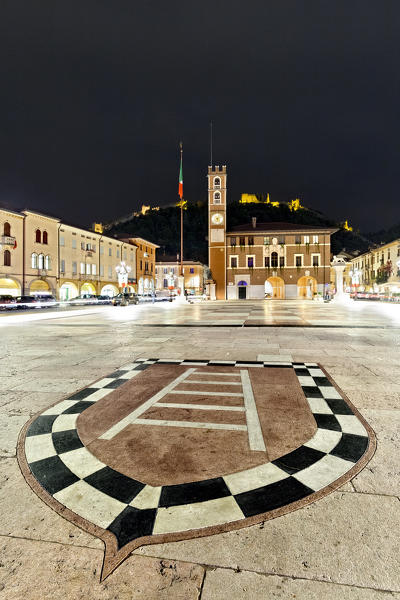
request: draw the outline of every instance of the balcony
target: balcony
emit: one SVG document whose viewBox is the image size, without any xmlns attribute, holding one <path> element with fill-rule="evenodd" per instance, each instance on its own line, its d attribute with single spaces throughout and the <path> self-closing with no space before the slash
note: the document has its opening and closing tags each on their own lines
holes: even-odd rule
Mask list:
<svg viewBox="0 0 400 600">
<path fill-rule="evenodd" d="M 6 236 L 4 235 L 0 237 L 0 244 L 4 246 L 10 246 L 14 247 L 16 238 L 12 236 Z"/>
</svg>

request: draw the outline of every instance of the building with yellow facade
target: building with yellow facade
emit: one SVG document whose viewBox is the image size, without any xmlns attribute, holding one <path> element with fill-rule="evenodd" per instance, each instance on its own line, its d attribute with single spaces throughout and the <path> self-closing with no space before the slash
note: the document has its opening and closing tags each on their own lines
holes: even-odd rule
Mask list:
<svg viewBox="0 0 400 600">
<path fill-rule="evenodd" d="M 180 274 L 180 263 L 175 256 L 162 256 L 156 263 L 155 271 L 156 277 L 156 290 L 161 291 L 166 291 L 179 288 L 178 282 L 178 278 Z M 190 294 L 198 295 L 203 293 L 204 287 L 204 271 L 205 267 L 200 261 L 183 260 L 183 266 L 184 288 Z"/>
<path fill-rule="evenodd" d="M 351 285 L 352 291 L 361 291 L 385 293 L 387 295 L 400 294 L 400 238 L 399 238 L 370 250 L 356 257 L 351 260 Z"/>
<path fill-rule="evenodd" d="M 18 212 L 0 208 L 0 295 L 52 295 L 62 300 L 68 300 L 82 294 L 99 294 L 113 296 L 123 289 L 119 282 L 117 268 L 123 266 L 128 272 L 128 282 L 124 285 L 126 291 L 142 293 L 154 289 L 155 251 L 158 246 L 140 238 L 118 239 L 104 235 L 99 227 L 97 232 L 65 224 L 59 219 L 29 210 Z"/>
</svg>

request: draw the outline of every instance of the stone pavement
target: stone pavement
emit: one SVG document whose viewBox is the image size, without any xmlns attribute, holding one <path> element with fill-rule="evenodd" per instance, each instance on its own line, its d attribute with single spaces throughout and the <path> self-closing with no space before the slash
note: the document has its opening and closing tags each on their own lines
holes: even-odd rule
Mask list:
<svg viewBox="0 0 400 600">
<path fill-rule="evenodd" d="M 400 470 L 398 458 L 400 442 L 400 306 L 348 302 L 343 305 L 296 301 L 250 301 L 177 306 L 173 304 L 89 308 L 85 310 L 0 315 L 0 534 L 1 542 L 0 597 L 20 599 L 66 598 L 182 598 L 186 599 L 245 598 L 400 598 L 399 530 L 400 522 Z M 79 529 L 48 508 L 26 485 L 16 462 L 15 449 L 19 431 L 30 416 L 134 359 L 152 356 L 163 358 L 201 358 L 228 360 L 288 360 L 303 362 L 320 362 L 374 428 L 378 443 L 376 454 L 364 470 L 343 487 L 315 503 L 284 516 L 251 527 L 210 537 L 139 548 L 103 584 L 98 582 L 104 548 L 102 542 Z"/>
</svg>

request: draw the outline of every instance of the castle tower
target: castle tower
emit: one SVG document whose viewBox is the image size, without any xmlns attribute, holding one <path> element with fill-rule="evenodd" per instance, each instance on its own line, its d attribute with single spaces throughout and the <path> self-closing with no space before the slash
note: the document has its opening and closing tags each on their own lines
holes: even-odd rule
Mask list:
<svg viewBox="0 0 400 600">
<path fill-rule="evenodd" d="M 222 300 L 226 299 L 226 178 L 227 180 L 226 165 L 222 166 L 208 167 L 208 235 L 209 257 L 209 266 L 211 271 L 211 275 L 216 285 L 216 300 Z"/>
</svg>

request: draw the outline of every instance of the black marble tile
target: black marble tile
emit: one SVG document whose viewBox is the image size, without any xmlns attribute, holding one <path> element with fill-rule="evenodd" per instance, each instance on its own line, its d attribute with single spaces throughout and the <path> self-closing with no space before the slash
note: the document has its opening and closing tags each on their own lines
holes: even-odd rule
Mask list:
<svg viewBox="0 0 400 600">
<path fill-rule="evenodd" d="M 258 365 L 263 364 L 263 361 L 254 361 L 248 360 L 250 361 L 236 361 L 236 366 L 239 367 L 243 365 L 247 365 L 252 364 Z M 210 365 L 214 363 L 211 360 L 209 363 Z"/>
<path fill-rule="evenodd" d="M 317 386 L 302 386 L 303 393 L 305 394 L 306 398 L 322 398 L 323 396 L 321 392 Z"/>
<path fill-rule="evenodd" d="M 313 378 L 315 382 L 318 386 L 329 387 L 333 387 L 331 383 L 327 377 L 317 377 L 313 376 Z"/>
<path fill-rule="evenodd" d="M 286 479 L 246 492 L 234 496 L 245 517 L 248 517 L 276 509 L 301 499 L 313 493 L 314 491 L 292 477 Z"/>
<path fill-rule="evenodd" d="M 325 399 L 325 400 L 329 407 L 335 414 L 342 415 L 351 415 L 355 414 L 353 412 L 347 403 L 342 399 Z"/>
<path fill-rule="evenodd" d="M 53 433 L 52 438 L 55 449 L 58 454 L 61 454 L 78 448 L 83 447 L 83 445 L 79 437 L 76 429 L 67 430 Z"/>
<path fill-rule="evenodd" d="M 133 370 L 145 370 L 149 367 L 153 365 L 144 364 L 140 364 L 136 366 L 135 366 Z"/>
<path fill-rule="evenodd" d="M 125 379 L 115 379 L 107 384 L 101 389 L 115 389 L 127 382 L 127 380 Z"/>
<path fill-rule="evenodd" d="M 97 391 L 97 388 L 93 388 L 87 387 L 74 394 L 67 399 L 70 400 L 83 400 L 89 396 L 96 391 Z"/>
<path fill-rule="evenodd" d="M 129 542 L 140 537 L 151 535 L 152 533 L 157 510 L 155 509 L 148 509 L 140 510 L 130 506 L 127 506 L 113 522 L 106 528 L 116 536 L 118 544 L 118 550 Z"/>
<path fill-rule="evenodd" d="M 304 446 L 300 446 L 299 448 L 271 462 L 286 472 L 292 474 L 302 470 L 313 464 L 326 455 L 326 454 L 318 450 Z"/>
<path fill-rule="evenodd" d="M 177 485 L 163 486 L 161 493 L 159 505 L 164 507 L 188 504 L 210 500 L 232 495 L 222 478 L 215 478 L 206 480 L 182 484 Z"/>
<path fill-rule="evenodd" d="M 128 371 L 124 370 L 118 370 L 109 375 L 107 375 L 107 378 L 115 378 L 115 379 L 120 377 L 126 373 Z"/>
<path fill-rule="evenodd" d="M 96 402 L 92 401 L 85 401 L 83 400 L 78 402 L 74 405 L 66 409 L 62 414 L 75 414 L 83 412 L 85 410 L 91 406 Z M 92 392 L 94 391 L 93 389 Z"/>
<path fill-rule="evenodd" d="M 296 367 L 295 368 L 294 366 L 296 375 L 301 376 L 310 376 L 308 369 L 305 367 L 300 367 L 302 368 Z"/>
<path fill-rule="evenodd" d="M 230 361 L 228 362 L 224 361 L 212 360 L 207 363 L 211 366 L 234 366 L 236 365 L 236 361 Z M 251 360 L 251 364 L 254 364 L 253 360 L 252 362 Z"/>
<path fill-rule="evenodd" d="M 50 494 L 54 494 L 79 480 L 79 479 L 62 461 L 58 456 L 43 459 L 29 464 L 31 471 L 42 487 L 46 489 Z"/>
<path fill-rule="evenodd" d="M 368 436 L 362 436 L 351 434 L 343 433 L 341 441 L 338 444 L 331 452 L 332 455 L 337 456 L 341 458 L 349 461 L 356 462 L 361 458 L 367 449 L 368 445 Z"/>
<path fill-rule="evenodd" d="M 128 504 L 143 488 L 144 484 L 126 476 L 116 471 L 109 467 L 104 467 L 104 468 L 83 479 L 97 489 L 114 498 Z"/>
<path fill-rule="evenodd" d="M 58 415 L 43 415 L 45 416 L 40 416 L 35 419 L 30 426 L 27 432 L 27 437 L 38 435 L 42 434 L 51 433 L 53 424 Z"/>
<path fill-rule="evenodd" d="M 340 432 L 342 430 L 340 425 L 338 421 L 334 415 L 328 414 L 316 414 L 312 413 L 317 423 L 318 427 L 322 429 L 326 429 Z"/>
</svg>

